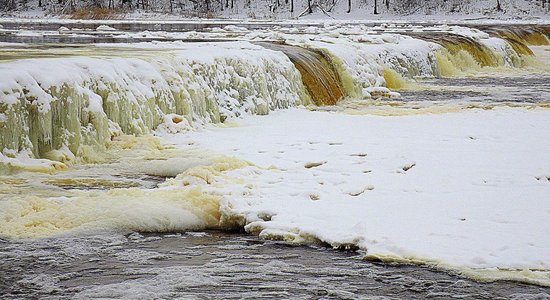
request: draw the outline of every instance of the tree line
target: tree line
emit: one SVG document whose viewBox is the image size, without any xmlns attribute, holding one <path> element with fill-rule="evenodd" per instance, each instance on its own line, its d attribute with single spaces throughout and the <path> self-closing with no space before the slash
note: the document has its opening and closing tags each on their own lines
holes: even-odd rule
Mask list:
<svg viewBox="0 0 550 300">
<path fill-rule="evenodd" d="M 476 0 L 0 0 L 0 10 L 9 11 L 26 10 L 34 5 L 43 10 L 52 13 L 69 14 L 75 10 L 90 9 L 106 9 L 116 11 L 130 11 L 137 10 L 168 13 L 196 14 L 204 16 L 213 15 L 228 10 L 245 9 L 252 10 L 256 9 L 273 13 L 290 13 L 295 16 L 302 16 L 318 10 L 328 15 L 334 12 L 336 6 L 345 7 L 345 12 L 350 13 L 355 9 L 370 9 L 374 15 L 388 12 L 410 14 L 434 11 L 453 12 L 459 12 L 469 5 L 476 2 Z M 550 11 L 550 0 L 530 0 L 544 11 Z M 501 0 L 492 0 L 495 11 L 505 11 L 506 9 Z"/>
</svg>

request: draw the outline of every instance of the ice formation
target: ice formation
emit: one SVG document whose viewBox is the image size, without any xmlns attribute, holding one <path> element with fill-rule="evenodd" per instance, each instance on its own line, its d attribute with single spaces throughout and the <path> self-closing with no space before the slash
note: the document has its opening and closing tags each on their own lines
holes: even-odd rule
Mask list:
<svg viewBox="0 0 550 300">
<path fill-rule="evenodd" d="M 315 102 L 319 104 L 333 104 L 344 97 L 365 98 L 383 96 L 399 96 L 387 88 L 403 88 L 405 78 L 420 76 L 447 76 L 478 69 L 485 66 L 521 67 L 531 53 L 524 43 L 533 42 L 544 43 L 539 32 L 498 31 L 493 35 L 474 29 L 443 26 L 413 29 L 388 27 L 342 26 L 324 28 L 306 28 L 301 34 L 278 32 L 244 31 L 240 39 L 254 42 L 275 40 L 286 45 L 252 44 L 248 42 L 147 44 L 131 47 L 144 48 L 141 52 L 122 47 L 114 51 L 127 52 L 116 57 L 74 57 L 18 60 L 1 64 L 0 106 L 0 145 L 4 169 L 10 169 L 10 159 L 27 150 L 29 157 L 44 158 L 64 163 L 80 156 L 83 145 L 101 147 L 115 134 L 146 134 L 158 128 L 173 132 L 207 123 L 215 123 L 245 114 L 266 114 L 271 110 Z M 234 34 L 229 29 L 208 34 Z"/>
<path fill-rule="evenodd" d="M 103 147 L 106 142 L 119 133 L 140 135 L 149 133 L 161 124 L 173 123 L 178 118 L 166 117 L 175 114 L 185 118 L 176 123 L 198 126 L 202 124 L 218 122 L 247 113 L 266 114 L 271 110 L 308 103 L 309 99 L 300 80 L 300 75 L 285 55 L 243 42 L 239 43 L 207 44 L 183 46 L 176 50 L 157 51 L 140 58 L 103 58 L 77 57 L 21 60 L 0 64 L 0 97 L 1 109 L 0 146 L 3 150 L 4 165 L 11 165 L 7 160 L 13 153 L 28 150 L 32 157 L 45 158 L 65 162 L 81 152 L 81 146 L 88 145 Z"/>
</svg>

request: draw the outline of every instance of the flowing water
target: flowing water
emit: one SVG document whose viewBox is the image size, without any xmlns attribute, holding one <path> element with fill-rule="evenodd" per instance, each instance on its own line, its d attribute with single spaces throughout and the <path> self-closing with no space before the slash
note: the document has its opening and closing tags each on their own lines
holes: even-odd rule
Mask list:
<svg viewBox="0 0 550 300">
<path fill-rule="evenodd" d="M 166 234 L 95 235 L 84 237 L 65 237 L 9 242 L 0 240 L 0 256 L 2 263 L 0 274 L 0 288 L 4 299 L 37 298 L 52 299 L 134 299 L 138 298 L 167 299 L 181 298 L 188 299 L 283 299 L 355 299 L 359 298 L 394 299 L 549 299 L 550 289 L 511 282 L 481 283 L 464 279 L 457 276 L 424 267 L 364 262 L 361 252 L 332 250 L 321 246 L 297 246 L 274 241 L 265 241 L 253 236 L 237 233 L 215 231 Z"/>
<path fill-rule="evenodd" d="M 267 241 L 251 235 L 233 231 L 243 227 L 227 224 L 228 231 L 219 231 L 219 198 L 187 187 L 158 191 L 157 186 L 171 187 L 170 178 L 187 172 L 207 180 L 211 174 L 244 163 L 235 159 L 220 167 L 214 154 L 181 151 L 167 147 L 150 137 L 134 138 L 123 134 L 143 135 L 160 126 L 168 132 L 186 129 L 179 125 L 218 123 L 245 113 L 266 114 L 271 110 L 313 102 L 322 106 L 311 109 L 387 115 L 448 112 L 477 107 L 489 109 L 499 105 L 548 108 L 550 97 L 550 75 L 544 67 L 511 71 L 514 63 L 523 64 L 522 47 L 510 42 L 515 55 L 506 68 L 499 69 L 505 59 L 471 38 L 452 35 L 409 33 L 423 40 L 430 40 L 445 47 L 445 51 L 427 57 L 431 64 L 423 72 L 401 57 L 380 69 L 373 80 L 384 80 L 385 87 L 400 89 L 401 98 L 379 96 L 394 96 L 385 88 L 368 90 L 369 97 L 340 99 L 352 93 L 343 87 L 341 75 L 346 72 L 325 52 L 272 42 L 227 46 L 223 49 L 246 51 L 243 55 L 219 61 L 184 60 L 189 53 L 179 54 L 177 47 L 159 50 L 109 47 L 74 46 L 53 48 L 41 45 L 10 45 L 8 51 L 0 52 L 0 61 L 11 63 L 23 58 L 50 59 L 86 56 L 92 59 L 65 65 L 75 74 L 86 74 L 74 87 L 58 82 L 58 90 L 43 88 L 41 74 L 32 72 L 31 91 L 17 79 L 22 88 L 10 90 L 22 104 L 14 109 L 8 105 L 0 106 L 2 146 L 19 151 L 29 148 L 35 156 L 60 161 L 43 167 L 30 167 L 23 162 L 13 163 L 14 153 L 7 151 L 8 162 L 0 167 L 0 207 L 19 207 L 20 218 L 5 216 L 0 239 L 0 299 L 89 299 L 251 298 L 334 299 L 377 298 L 422 299 L 550 299 L 550 288 L 505 281 L 483 283 L 424 266 L 370 262 L 365 261 L 363 250 L 336 250 L 321 244 L 298 245 L 277 241 Z M 90 69 L 96 64 L 115 69 L 106 59 L 118 51 L 125 67 L 115 78 Z M 35 92 L 54 96 L 53 114 L 35 108 Z M 493 34 L 515 39 L 525 37 L 544 44 L 539 29 L 534 33 L 519 31 L 505 34 L 497 30 Z M 156 211 L 158 205 L 190 215 L 189 223 L 180 224 L 181 215 Z M 549 52 L 547 47 L 534 47 L 535 53 L 546 61 Z M 95 98 L 102 100 L 103 107 L 95 111 L 87 111 Z M 450 78 L 442 66 L 443 62 L 454 63 Z M 370 79 L 354 77 L 356 85 L 368 84 Z M 145 79 L 137 69 L 136 65 L 151 71 Z M 261 47 L 285 53 L 265 55 Z M 215 228 L 211 231 L 186 232 L 194 228 Z M 475 75 L 463 72 L 476 64 Z M 427 72 L 437 76 L 410 78 Z M 220 49 L 208 46 L 189 51 Z M 152 198 L 160 198 L 159 202 L 145 205 Z M 65 200 L 72 197 L 76 199 L 70 207 Z M 72 229 L 93 225 L 82 232 Z M 179 203 L 182 197 L 192 198 L 189 202 Z M 262 58 L 249 61 L 247 56 Z"/>
<path fill-rule="evenodd" d="M 258 43 L 268 49 L 284 52 L 300 72 L 304 84 L 316 105 L 334 105 L 346 95 L 343 88 L 338 74 L 334 69 L 333 65 L 326 56 L 319 52 L 294 46 L 274 43 Z"/>
<path fill-rule="evenodd" d="M 481 77 L 434 79 L 426 80 L 422 82 L 424 89 L 406 91 L 402 91 L 401 94 L 406 101 L 434 101 L 477 104 L 484 105 L 507 103 L 511 105 L 532 104 L 538 103 L 541 104 L 547 103 L 550 96 L 550 74 L 538 74 L 536 75 L 514 76 L 502 75 L 498 77 Z"/>
</svg>

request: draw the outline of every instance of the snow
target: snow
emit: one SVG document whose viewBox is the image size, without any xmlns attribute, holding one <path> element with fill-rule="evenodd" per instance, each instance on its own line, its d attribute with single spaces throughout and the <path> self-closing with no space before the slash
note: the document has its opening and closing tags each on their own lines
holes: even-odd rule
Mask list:
<svg viewBox="0 0 550 300">
<path fill-rule="evenodd" d="M 246 219 L 245 229 L 266 238 L 278 238 L 298 242 L 323 241 L 335 247 L 357 246 L 366 250 L 369 258 L 430 264 L 460 270 L 466 275 L 485 279 L 508 278 L 550 285 L 550 238 L 550 182 L 545 179 L 550 173 L 550 162 L 545 158 L 550 146 L 550 131 L 546 125 L 550 112 L 546 110 L 498 109 L 491 111 L 475 110 L 459 113 L 389 117 L 295 110 L 276 112 L 266 117 L 250 117 L 231 128 L 213 128 L 198 132 L 163 136 L 185 150 L 190 140 L 197 146 L 250 161 L 256 166 L 229 172 L 232 179 L 238 178 L 247 184 L 219 187 L 215 193 L 224 193 L 222 214 L 242 216 Z"/>
<path fill-rule="evenodd" d="M 58 171 L 65 170 L 68 168 L 66 164 L 62 162 L 58 161 L 54 161 L 47 159 L 38 159 L 34 158 L 32 154 L 25 150 L 21 151 L 17 153 L 8 149 L 3 149 L 2 153 L 0 153 L 0 165 L 1 163 L 0 171 L 4 172 L 8 172 L 22 170 L 35 172 L 54 173 Z"/>
<path fill-rule="evenodd" d="M 117 30 L 109 26 L 105 25 L 101 25 L 96 28 L 96 31 L 115 31 Z"/>
</svg>

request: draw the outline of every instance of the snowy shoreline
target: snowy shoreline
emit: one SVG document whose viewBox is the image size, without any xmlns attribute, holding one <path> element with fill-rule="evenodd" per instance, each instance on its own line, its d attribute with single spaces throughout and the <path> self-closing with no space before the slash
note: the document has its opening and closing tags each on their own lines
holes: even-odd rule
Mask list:
<svg viewBox="0 0 550 300">
<path fill-rule="evenodd" d="M 214 128 L 198 132 L 163 136 L 169 141 L 183 148 L 200 147 L 253 162 L 254 166 L 232 171 L 228 174 L 233 181 L 241 179 L 246 185 L 221 185 L 218 193 L 222 194 L 222 213 L 230 215 L 239 215 L 246 219 L 245 229 L 263 238 L 302 242 L 322 241 L 334 247 L 357 247 L 367 250 L 367 258 L 392 262 L 419 263 L 453 270 L 479 280 L 509 279 L 550 286 L 550 259 L 548 234 L 550 230 L 550 164 L 545 156 L 550 147 L 550 131 L 545 125 L 550 116 L 550 110 L 503 109 L 477 110 L 443 114 L 393 117 L 357 116 L 328 112 L 322 113 L 296 109 L 277 112 L 268 116 L 247 118 L 233 128 Z"/>
</svg>

